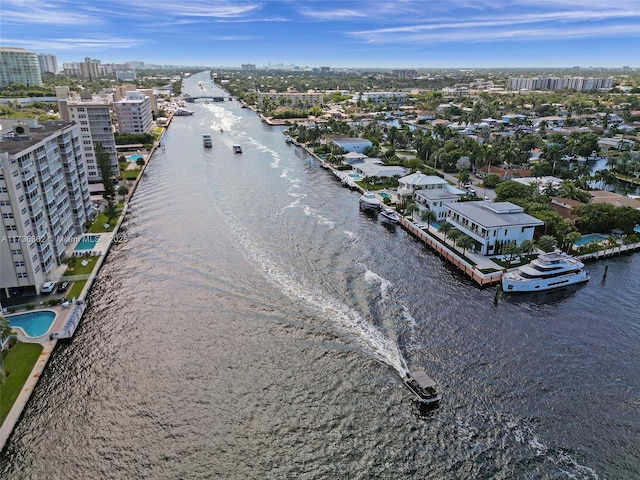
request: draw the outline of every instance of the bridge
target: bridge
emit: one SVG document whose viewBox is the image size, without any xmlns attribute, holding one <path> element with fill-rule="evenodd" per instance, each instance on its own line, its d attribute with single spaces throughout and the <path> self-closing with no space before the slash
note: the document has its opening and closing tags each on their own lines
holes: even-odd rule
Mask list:
<svg viewBox="0 0 640 480">
<path fill-rule="evenodd" d="M 190 103 L 194 103 L 198 100 L 202 100 L 215 102 L 232 101 L 239 99 L 235 97 L 225 96 L 220 96 L 204 95 L 202 96 L 187 96 L 183 97 L 185 101 Z"/>
</svg>

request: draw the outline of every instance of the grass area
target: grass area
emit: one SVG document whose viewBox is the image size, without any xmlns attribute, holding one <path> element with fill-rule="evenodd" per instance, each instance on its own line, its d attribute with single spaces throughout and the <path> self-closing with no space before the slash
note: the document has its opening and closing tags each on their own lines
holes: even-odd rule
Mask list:
<svg viewBox="0 0 640 480">
<path fill-rule="evenodd" d="M 74 265 L 67 268 L 64 274 L 70 276 L 75 275 L 86 275 L 91 273 L 99 257 L 90 257 L 81 257 L 77 258 Z M 88 261 L 87 265 L 83 266 L 81 262 L 84 260 Z"/>
<path fill-rule="evenodd" d="M 16 343 L 9 351 L 4 361 L 5 372 L 9 373 L 0 387 L 0 422 L 3 421 L 13 405 L 42 351 L 43 347 L 39 344 L 23 343 Z"/>
<path fill-rule="evenodd" d="M 88 230 L 88 233 L 102 233 L 114 231 L 113 230 L 118 219 L 114 219 L 107 223 L 107 216 L 102 212 L 100 212 Z M 108 228 L 103 225 L 110 223 Z"/>
<path fill-rule="evenodd" d="M 136 169 L 134 170 L 125 170 L 121 175 L 124 180 L 136 180 L 140 174 L 141 170 Z"/>
<path fill-rule="evenodd" d="M 70 289 L 68 291 L 65 297 L 69 301 L 73 299 L 74 298 L 78 299 L 86 283 L 86 279 L 81 281 L 75 281 L 72 285 Z"/>
</svg>

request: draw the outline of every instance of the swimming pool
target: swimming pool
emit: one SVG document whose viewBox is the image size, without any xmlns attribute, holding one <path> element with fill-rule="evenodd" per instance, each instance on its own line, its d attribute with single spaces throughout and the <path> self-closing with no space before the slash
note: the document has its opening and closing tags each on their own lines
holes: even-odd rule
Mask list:
<svg viewBox="0 0 640 480">
<path fill-rule="evenodd" d="M 11 327 L 15 327 L 21 329 L 27 337 L 38 337 L 46 334 L 51 327 L 56 316 L 55 312 L 48 310 L 41 310 L 43 311 L 38 311 L 12 315 L 6 317 L 9 321 Z"/>
<path fill-rule="evenodd" d="M 386 198 L 390 200 L 392 199 L 391 195 L 387 193 L 383 192 L 377 194 L 382 198 Z"/>
<path fill-rule="evenodd" d="M 139 159 L 143 159 L 144 158 L 140 155 L 132 155 L 126 157 L 127 161 L 131 162 L 135 162 Z"/>
<path fill-rule="evenodd" d="M 78 251 L 79 250 L 90 250 L 94 248 L 98 240 L 98 235 L 90 235 L 88 236 L 83 236 L 76 246 L 74 250 Z"/>
<path fill-rule="evenodd" d="M 356 181 L 362 180 L 364 178 L 359 174 L 355 173 L 351 173 L 347 175 Z"/>
<path fill-rule="evenodd" d="M 599 234 L 586 234 L 588 235 L 584 235 L 574 243 L 577 246 L 581 246 L 585 245 L 589 243 L 594 243 L 599 242 L 607 239 L 608 238 L 604 236 Z"/>
</svg>

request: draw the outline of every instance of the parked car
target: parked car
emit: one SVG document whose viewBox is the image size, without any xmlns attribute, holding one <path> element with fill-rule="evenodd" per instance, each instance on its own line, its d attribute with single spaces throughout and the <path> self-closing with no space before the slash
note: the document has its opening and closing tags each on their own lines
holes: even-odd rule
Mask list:
<svg viewBox="0 0 640 480">
<path fill-rule="evenodd" d="M 69 282 L 65 281 L 64 281 L 60 283 L 59 283 L 57 287 L 56 292 L 65 292 L 67 289 L 69 285 Z"/>
<path fill-rule="evenodd" d="M 56 286 L 55 282 L 49 281 L 43 284 L 41 288 L 41 293 L 47 294 L 53 292 Z"/>
</svg>

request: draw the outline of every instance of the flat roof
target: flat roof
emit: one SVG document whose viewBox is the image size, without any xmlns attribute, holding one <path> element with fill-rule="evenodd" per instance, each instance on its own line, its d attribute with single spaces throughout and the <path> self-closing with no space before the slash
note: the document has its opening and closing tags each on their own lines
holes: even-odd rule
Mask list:
<svg viewBox="0 0 640 480">
<path fill-rule="evenodd" d="M 9 153 L 9 155 L 14 155 L 26 150 L 44 140 L 63 129 L 74 124 L 76 122 L 56 121 L 49 121 L 40 124 L 37 128 L 29 127 L 29 135 L 19 137 L 13 136 L 4 136 L 0 137 L 0 150 Z"/>
<path fill-rule="evenodd" d="M 522 208 L 510 202 L 472 201 L 470 202 L 461 202 L 453 203 L 448 206 L 451 211 L 457 213 L 486 228 L 515 226 L 519 225 L 532 226 L 544 225 L 544 222 L 532 216 L 525 213 Z"/>
</svg>

